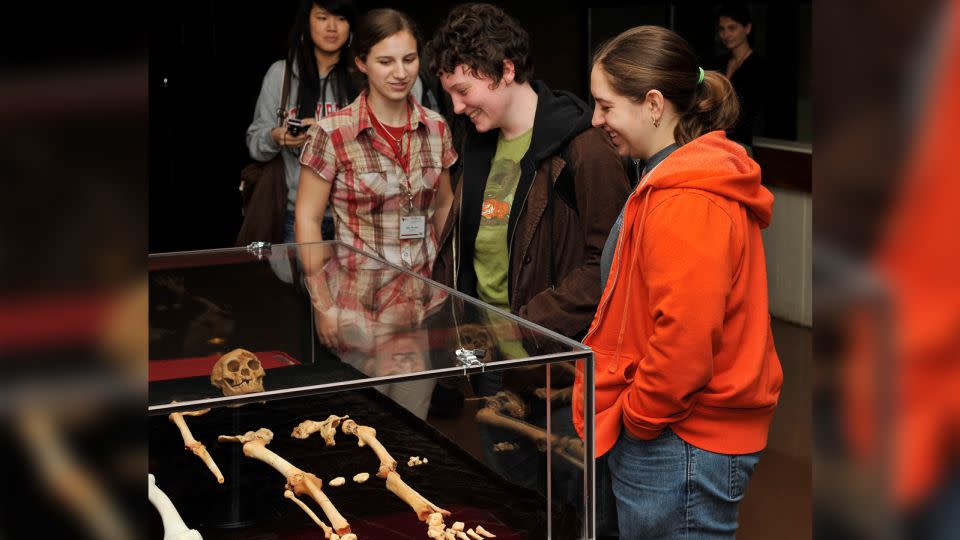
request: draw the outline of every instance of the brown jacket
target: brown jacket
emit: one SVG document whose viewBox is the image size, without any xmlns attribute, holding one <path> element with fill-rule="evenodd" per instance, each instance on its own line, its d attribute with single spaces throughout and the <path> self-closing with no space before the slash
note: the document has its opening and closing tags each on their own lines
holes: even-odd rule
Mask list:
<svg viewBox="0 0 960 540">
<path fill-rule="evenodd" d="M 511 311 L 535 323 L 574 339 L 581 339 L 591 323 L 600 295 L 599 261 L 606 238 L 629 193 L 629 182 L 621 160 L 608 137 L 602 130 L 590 127 L 591 111 L 587 105 L 570 93 L 550 91 L 543 83 L 532 82 L 539 96 L 530 148 L 521 162 L 521 176 L 511 211 L 508 231 L 509 267 L 509 295 Z M 461 155 L 462 165 L 456 187 L 453 208 L 439 239 L 439 254 L 434 267 L 434 279 L 473 296 L 477 295 L 472 260 L 485 184 L 495 150 L 498 132 L 479 134 L 471 129 Z M 455 265 L 460 275 L 454 276 Z"/>
</svg>

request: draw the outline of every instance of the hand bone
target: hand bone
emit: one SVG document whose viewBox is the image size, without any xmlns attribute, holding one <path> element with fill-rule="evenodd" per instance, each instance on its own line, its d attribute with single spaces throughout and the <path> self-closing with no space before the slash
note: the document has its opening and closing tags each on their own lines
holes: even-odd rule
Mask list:
<svg viewBox="0 0 960 540">
<path fill-rule="evenodd" d="M 494 538 L 497 536 L 485 530 L 482 526 L 478 525 L 477 525 L 475 529 L 477 533 L 478 533 L 483 536 L 489 538 Z"/>
</svg>

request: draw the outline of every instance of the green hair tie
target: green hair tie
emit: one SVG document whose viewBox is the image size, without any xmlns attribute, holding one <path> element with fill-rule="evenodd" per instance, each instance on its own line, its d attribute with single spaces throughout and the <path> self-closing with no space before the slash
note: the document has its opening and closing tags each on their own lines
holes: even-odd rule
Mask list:
<svg viewBox="0 0 960 540">
<path fill-rule="evenodd" d="M 699 72 L 698 77 L 697 83 L 698 85 L 703 83 L 705 75 L 705 73 L 702 67 L 698 67 Z"/>
</svg>

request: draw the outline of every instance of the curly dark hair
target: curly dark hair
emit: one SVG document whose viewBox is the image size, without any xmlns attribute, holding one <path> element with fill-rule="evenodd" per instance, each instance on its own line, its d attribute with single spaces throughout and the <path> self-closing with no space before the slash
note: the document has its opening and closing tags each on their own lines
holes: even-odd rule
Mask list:
<svg viewBox="0 0 960 540">
<path fill-rule="evenodd" d="M 525 82 L 532 77 L 533 67 L 530 55 L 530 37 L 518 21 L 496 6 L 484 3 L 466 3 L 453 8 L 426 47 L 430 71 L 437 75 L 441 73 L 453 73 L 459 65 L 465 65 L 476 75 L 489 76 L 496 85 L 503 77 L 503 60 L 510 60 L 514 65 L 516 82 Z"/>
</svg>

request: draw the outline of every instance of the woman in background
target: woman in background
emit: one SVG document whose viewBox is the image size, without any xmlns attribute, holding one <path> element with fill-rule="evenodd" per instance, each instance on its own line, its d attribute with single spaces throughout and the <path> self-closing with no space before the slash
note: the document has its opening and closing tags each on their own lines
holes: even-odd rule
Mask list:
<svg viewBox="0 0 960 540">
<path fill-rule="evenodd" d="M 719 40 L 730 53 L 720 58 L 716 65 L 716 69 L 725 75 L 733 85 L 740 103 L 740 116 L 735 125 L 726 131 L 728 138 L 744 144 L 752 154 L 754 129 L 762 108 L 763 63 L 751 46 L 753 26 L 750 12 L 743 4 L 731 3 L 721 7 L 717 13 Z"/>
<path fill-rule="evenodd" d="M 257 102 L 253 120 L 247 131 L 246 140 L 251 158 L 261 161 L 268 161 L 282 151 L 288 194 L 284 236 L 284 242 L 294 242 L 295 206 L 301 167 L 299 161 L 300 150 L 306 139 L 306 129 L 316 121 L 338 110 L 352 101 L 357 95 L 350 74 L 353 59 L 349 49 L 356 18 L 356 11 L 352 0 L 302 0 L 289 35 L 289 46 L 285 59 L 274 62 L 266 73 Z M 292 67 L 283 125 L 278 127 L 278 109 L 280 105 L 285 66 Z M 324 238 L 333 238 L 333 219 L 329 217 L 324 223 Z M 290 126 L 299 122 L 301 127 Z"/>
</svg>

